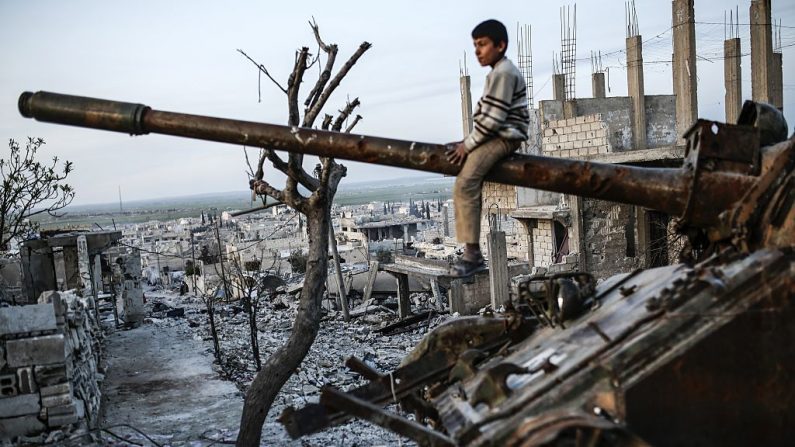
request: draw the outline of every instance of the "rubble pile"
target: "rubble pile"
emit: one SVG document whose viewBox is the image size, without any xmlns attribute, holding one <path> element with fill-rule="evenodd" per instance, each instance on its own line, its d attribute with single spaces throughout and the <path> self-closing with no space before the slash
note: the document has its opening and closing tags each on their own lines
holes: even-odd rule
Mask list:
<svg viewBox="0 0 795 447">
<path fill-rule="evenodd" d="M 284 386 L 274 402 L 264 429 L 264 435 L 283 443 L 288 442 L 287 434 L 275 420 L 287 406 L 298 407 L 318 401 L 321 387 L 328 384 L 344 389 L 354 388 L 367 383 L 363 378 L 347 369 L 344 364 L 348 357 L 355 356 L 376 370 L 387 372 L 395 369 L 427 332 L 448 319 L 449 315 L 439 313 L 435 301 L 429 294 L 415 293 L 411 297 L 415 313 L 426 312 L 429 316 L 386 336 L 378 331 L 397 321 L 396 314 L 391 308 L 397 308 L 396 298 L 374 299 L 352 306 L 351 315 L 358 315 L 349 322 L 343 321 L 341 312 L 335 311 L 333 303 L 323 299 L 324 315 L 318 335 L 306 358 Z M 215 306 L 215 316 L 222 355 L 219 373 L 234 381 L 242 393 L 246 391 L 257 372 L 251 351 L 248 315 L 240 302 L 217 302 Z M 147 293 L 149 311 L 148 322 L 160 325 L 179 325 L 194 332 L 194 337 L 206 343 L 208 353 L 212 353 L 212 340 L 206 311 L 201 299 L 191 296 L 180 296 L 167 292 Z M 263 362 L 288 339 L 298 307 L 297 296 L 285 292 L 260 301 L 257 321 L 260 356 Z M 313 436 L 309 441 L 313 446 L 329 442 L 337 443 L 343 438 L 351 445 L 373 445 L 397 443 L 395 435 L 362 421 L 353 420 L 346 424 Z"/>
<path fill-rule="evenodd" d="M 98 419 L 100 400 L 99 384 L 104 376 L 98 372 L 102 334 L 95 317 L 93 299 L 80 297 L 70 292 L 44 292 L 39 299 L 39 304 L 0 308 L 0 411 L 0 434 L 6 440 L 19 436 L 33 435 L 78 423 L 93 427 Z"/>
</svg>

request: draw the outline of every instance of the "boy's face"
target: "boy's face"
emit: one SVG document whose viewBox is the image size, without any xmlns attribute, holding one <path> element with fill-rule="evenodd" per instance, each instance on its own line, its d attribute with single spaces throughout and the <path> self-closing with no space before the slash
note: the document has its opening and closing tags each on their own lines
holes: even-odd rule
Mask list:
<svg viewBox="0 0 795 447">
<path fill-rule="evenodd" d="M 473 44 L 474 42 L 476 56 L 481 66 L 490 66 L 492 67 L 503 57 L 506 46 L 506 42 L 501 42 L 497 45 L 488 37 L 479 37 L 473 39 Z"/>
</svg>

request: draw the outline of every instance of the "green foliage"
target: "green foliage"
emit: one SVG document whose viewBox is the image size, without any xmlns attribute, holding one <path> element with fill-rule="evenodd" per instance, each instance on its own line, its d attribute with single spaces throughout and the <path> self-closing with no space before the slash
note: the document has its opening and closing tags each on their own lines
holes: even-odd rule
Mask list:
<svg viewBox="0 0 795 447">
<path fill-rule="evenodd" d="M 59 167 L 59 157 L 53 157 L 52 161 L 43 163 L 37 159 L 37 152 L 45 143 L 43 139 L 29 137 L 24 151 L 14 139 L 9 140 L 9 155 L 0 159 L 0 178 L 2 182 L 0 193 L 0 251 L 7 250 L 10 242 L 17 238 L 24 238 L 37 230 L 37 223 L 30 218 L 42 214 L 57 215 L 57 211 L 69 205 L 74 197 L 74 189 L 64 181 L 73 169 L 72 162 L 66 161 Z"/>
<path fill-rule="evenodd" d="M 299 248 L 291 252 L 287 260 L 291 267 L 293 273 L 305 273 L 307 264 L 308 256 L 302 252 Z"/>
</svg>

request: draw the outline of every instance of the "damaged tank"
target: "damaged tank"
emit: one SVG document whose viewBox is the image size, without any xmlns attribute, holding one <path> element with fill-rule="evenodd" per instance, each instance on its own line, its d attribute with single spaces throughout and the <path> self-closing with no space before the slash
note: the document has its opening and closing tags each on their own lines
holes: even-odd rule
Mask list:
<svg viewBox="0 0 795 447">
<path fill-rule="evenodd" d="M 320 401 L 298 409 L 288 408 L 279 418 L 291 436 L 298 438 L 354 418 L 364 419 L 425 445 L 785 445 L 795 438 L 795 324 L 795 252 L 795 139 L 787 139 L 787 126 L 781 113 L 767 105 L 747 102 L 736 125 L 700 120 L 687 132 L 684 162 L 681 168 L 648 168 L 515 154 L 494 168 L 488 178 L 492 181 L 643 206 L 677 217 L 677 231 L 687 238 L 692 259 L 685 263 L 616 275 L 598 284 L 587 272 L 515 278 L 511 304 L 503 312 L 455 319 L 431 332 L 393 372 L 377 371 L 353 357 L 345 364 L 370 382 L 345 392 L 329 385 L 322 390 Z M 40 92 L 23 93 L 18 102 L 21 114 L 38 120 L 135 134 L 158 133 L 276 149 L 456 175 L 458 167 L 445 161 L 446 146 L 159 111 L 142 105 Z M 413 415 L 407 418 L 387 407 L 397 404 Z"/>
</svg>

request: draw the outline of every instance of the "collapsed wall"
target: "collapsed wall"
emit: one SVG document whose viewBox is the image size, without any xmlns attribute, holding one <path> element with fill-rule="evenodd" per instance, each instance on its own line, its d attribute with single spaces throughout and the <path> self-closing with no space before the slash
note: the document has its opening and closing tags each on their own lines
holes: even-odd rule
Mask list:
<svg viewBox="0 0 795 447">
<path fill-rule="evenodd" d="M 102 333 L 98 325 L 93 298 L 80 297 L 71 292 L 45 292 L 39 298 L 38 304 L 0 308 L 0 440 L 8 440 L 21 435 L 31 435 L 78 423 L 94 428 L 98 421 L 100 401 L 100 383 L 104 376 L 99 373 Z"/>
</svg>

